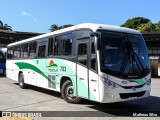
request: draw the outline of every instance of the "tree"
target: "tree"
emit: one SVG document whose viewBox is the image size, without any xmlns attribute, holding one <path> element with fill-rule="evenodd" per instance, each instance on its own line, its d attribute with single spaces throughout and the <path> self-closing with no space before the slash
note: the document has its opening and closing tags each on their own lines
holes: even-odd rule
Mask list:
<svg viewBox="0 0 160 120">
<path fill-rule="evenodd" d="M 156 28 L 154 24 L 151 22 L 150 22 L 146 24 L 141 24 L 138 29 L 138 31 L 143 32 L 155 32 L 155 28 Z"/>
<path fill-rule="evenodd" d="M 4 24 L 0 19 L 0 30 L 5 30 L 12 31 L 12 27 L 7 25 L 8 24 Z"/>
<path fill-rule="evenodd" d="M 59 29 L 58 25 L 57 24 L 53 24 L 53 26 L 52 24 L 49 30 L 51 31 L 55 31 Z"/>
<path fill-rule="evenodd" d="M 72 24 L 68 24 L 61 26 L 56 25 L 58 24 L 55 24 L 51 25 L 51 26 L 49 30 L 52 31 L 60 30 L 61 29 L 73 26 Z"/>
<path fill-rule="evenodd" d="M 129 19 L 122 25 L 120 26 L 125 27 L 135 29 L 137 30 L 140 26 L 142 24 L 146 24 L 150 22 L 150 20 L 146 18 L 140 17 L 135 17 L 131 19 Z"/>
<path fill-rule="evenodd" d="M 155 31 L 160 32 L 160 20 L 159 22 L 154 24 L 155 26 Z"/>
</svg>

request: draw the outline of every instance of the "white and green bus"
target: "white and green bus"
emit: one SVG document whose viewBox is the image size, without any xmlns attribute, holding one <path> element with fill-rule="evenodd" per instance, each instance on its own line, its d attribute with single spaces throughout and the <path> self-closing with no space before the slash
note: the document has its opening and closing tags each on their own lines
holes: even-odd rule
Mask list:
<svg viewBox="0 0 160 120">
<path fill-rule="evenodd" d="M 135 30 L 130 29 L 116 26 L 99 24 L 84 23 L 74 26 L 38 36 L 24 40 L 13 43 L 8 45 L 7 50 L 6 73 L 8 78 L 18 81 L 21 88 L 25 88 L 27 84 L 51 90 L 60 92 L 62 96 L 67 102 L 72 103 L 78 103 L 83 98 L 102 103 L 108 103 L 124 101 L 131 100 L 148 97 L 150 95 L 151 85 L 151 79 L 150 70 L 148 64 L 148 53 L 145 42 L 143 38 L 141 33 Z"/>
</svg>

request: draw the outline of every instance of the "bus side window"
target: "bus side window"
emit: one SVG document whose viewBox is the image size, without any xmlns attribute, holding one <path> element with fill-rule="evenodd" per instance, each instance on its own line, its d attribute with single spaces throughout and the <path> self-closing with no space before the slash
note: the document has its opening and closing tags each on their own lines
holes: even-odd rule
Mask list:
<svg viewBox="0 0 160 120">
<path fill-rule="evenodd" d="M 42 45 L 44 46 L 39 46 L 38 53 L 38 58 L 45 58 L 45 55 L 46 45 Z"/>
<path fill-rule="evenodd" d="M 83 65 L 87 66 L 87 44 L 86 43 L 82 43 L 78 45 L 78 57 L 77 55 L 78 59 L 79 60 L 77 61 Z"/>
<path fill-rule="evenodd" d="M 24 44 L 22 44 L 21 47 L 21 58 L 23 58 L 24 52 Z"/>
<path fill-rule="evenodd" d="M 49 37 L 48 48 L 48 57 L 52 57 L 53 56 L 54 48 L 54 40 L 52 36 L 50 39 Z"/>
<path fill-rule="evenodd" d="M 36 58 L 36 42 L 31 42 L 29 45 L 29 58 Z"/>
<path fill-rule="evenodd" d="M 13 57 L 13 48 L 11 46 L 9 49 L 8 47 L 7 58 L 8 59 L 12 59 Z"/>
<path fill-rule="evenodd" d="M 28 58 L 28 43 L 25 43 L 24 45 L 24 49 L 23 58 Z"/>
<path fill-rule="evenodd" d="M 54 46 L 54 54 L 55 56 L 58 55 L 58 43 L 57 39 L 55 39 Z"/>
<path fill-rule="evenodd" d="M 55 39 L 54 48 L 54 55 L 61 56 L 71 56 L 72 52 L 72 34 L 70 33 L 66 34 L 63 35 L 59 36 L 58 35 Z"/>
<path fill-rule="evenodd" d="M 14 46 L 14 58 L 17 59 L 20 57 L 20 46 Z"/>
<path fill-rule="evenodd" d="M 63 43 L 62 49 L 63 47 L 62 51 L 62 54 L 66 56 L 70 56 L 72 52 L 72 33 L 71 35 L 70 33 L 63 36 L 63 42 L 62 40 Z"/>
<path fill-rule="evenodd" d="M 21 54 L 21 48 L 19 44 L 17 47 L 17 58 L 20 58 Z"/>
<path fill-rule="evenodd" d="M 95 71 L 97 71 L 97 60 L 95 46 L 95 41 L 92 37 L 91 44 L 91 69 Z"/>
<path fill-rule="evenodd" d="M 10 54 L 11 52 L 11 59 L 15 58 L 14 57 L 14 48 L 12 46 L 11 50 Z"/>
</svg>

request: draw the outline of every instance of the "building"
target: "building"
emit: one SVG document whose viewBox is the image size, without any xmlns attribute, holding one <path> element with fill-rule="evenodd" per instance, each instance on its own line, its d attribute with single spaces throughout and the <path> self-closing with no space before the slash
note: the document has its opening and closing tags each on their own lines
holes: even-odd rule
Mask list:
<svg viewBox="0 0 160 120">
<path fill-rule="evenodd" d="M 151 33 L 153 32 L 149 33 L 143 33 L 144 38 L 146 42 L 149 54 L 149 60 L 151 71 L 153 76 L 160 76 L 160 32 Z"/>
<path fill-rule="evenodd" d="M 43 33 L 38 33 L 28 32 L 24 32 L 14 31 L 0 30 L 0 47 L 5 47 L 9 44 L 13 42 L 18 41 L 29 38 L 40 35 Z"/>
</svg>

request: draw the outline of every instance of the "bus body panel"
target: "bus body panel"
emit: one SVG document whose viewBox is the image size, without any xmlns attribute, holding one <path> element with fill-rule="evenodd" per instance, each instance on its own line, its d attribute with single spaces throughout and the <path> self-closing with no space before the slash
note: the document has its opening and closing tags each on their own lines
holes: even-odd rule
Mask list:
<svg viewBox="0 0 160 120">
<path fill-rule="evenodd" d="M 85 67 L 81 65 L 77 64 L 77 90 L 78 96 L 80 96 L 88 99 L 89 98 L 88 89 L 88 69 Z"/>
<path fill-rule="evenodd" d="M 100 97 L 99 84 L 99 76 L 95 71 L 89 70 L 89 90 L 90 100 L 99 102 L 100 101 Z"/>
</svg>

